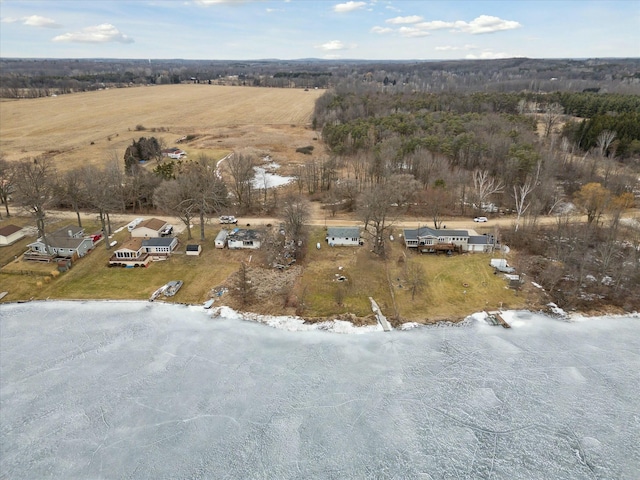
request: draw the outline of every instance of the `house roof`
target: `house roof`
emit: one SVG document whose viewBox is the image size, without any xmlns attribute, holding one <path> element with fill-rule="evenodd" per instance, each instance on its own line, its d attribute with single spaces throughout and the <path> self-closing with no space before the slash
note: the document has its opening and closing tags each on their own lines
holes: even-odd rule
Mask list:
<svg viewBox="0 0 640 480">
<path fill-rule="evenodd" d="M 20 227 L 10 224 L 12 225 L 7 225 L 1 228 L 0 229 L 0 236 L 8 236 L 13 234 L 22 230 L 22 227 Z"/>
<path fill-rule="evenodd" d="M 67 237 L 67 238 L 81 234 L 84 232 L 84 229 L 75 225 L 68 225 L 54 231 L 47 235 L 47 237 Z M 69 236 L 69 230 L 72 233 Z"/>
<path fill-rule="evenodd" d="M 142 242 L 143 242 L 142 238 L 137 237 L 133 237 L 122 244 L 120 248 L 116 249 L 118 250 L 122 250 L 139 251 L 142 246 Z"/>
<path fill-rule="evenodd" d="M 49 235 L 51 236 L 47 236 L 47 240 L 50 247 L 57 248 L 73 249 L 77 249 L 84 241 L 90 241 L 92 240 L 83 238 L 63 237 L 58 237 Z M 45 245 L 41 238 L 36 241 L 28 245 L 29 246 L 40 244 Z"/>
<path fill-rule="evenodd" d="M 163 220 L 155 218 L 150 218 L 140 223 L 134 230 L 136 230 L 140 228 L 148 228 L 152 230 L 159 231 L 168 223 Z"/>
<path fill-rule="evenodd" d="M 200 245 L 196 244 L 188 244 L 186 247 L 186 251 L 198 251 L 200 247 Z"/>
<path fill-rule="evenodd" d="M 258 232 L 254 230 L 242 229 L 235 229 L 229 234 L 228 239 L 230 241 L 237 241 L 254 240 L 259 238 Z"/>
<path fill-rule="evenodd" d="M 434 229 L 427 227 L 421 227 L 418 229 L 404 229 L 403 232 L 405 239 L 410 240 L 416 240 L 420 237 L 441 237 L 445 236 L 452 237 L 450 236 L 461 237 L 468 237 L 469 235 L 468 230 L 458 230 L 438 229 Z"/>
<path fill-rule="evenodd" d="M 468 244 L 472 244 L 483 245 L 491 244 L 490 239 L 490 237 L 485 235 L 481 235 L 477 236 L 469 236 L 468 243 Z"/>
<path fill-rule="evenodd" d="M 177 239 L 174 237 L 161 237 L 157 238 L 150 238 L 142 240 L 142 246 L 147 247 L 170 247 L 175 241 L 177 244 Z"/>
<path fill-rule="evenodd" d="M 360 238 L 360 229 L 357 227 L 327 227 L 327 237 L 353 238 Z"/>
</svg>

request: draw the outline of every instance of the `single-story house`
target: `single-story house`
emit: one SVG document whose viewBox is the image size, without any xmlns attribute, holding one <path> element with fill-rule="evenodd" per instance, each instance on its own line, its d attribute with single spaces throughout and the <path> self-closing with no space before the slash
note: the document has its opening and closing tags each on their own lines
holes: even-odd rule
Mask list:
<svg viewBox="0 0 640 480">
<path fill-rule="evenodd" d="M 258 232 L 254 230 L 244 229 L 235 229 L 227 236 L 227 244 L 229 249 L 260 249 L 261 243 Z"/>
<path fill-rule="evenodd" d="M 25 235 L 22 228 L 12 224 L 0 228 L 0 246 L 8 246 L 25 237 Z"/>
<path fill-rule="evenodd" d="M 229 236 L 229 231 L 225 229 L 222 229 L 218 234 L 215 239 L 215 248 L 217 248 L 221 249 L 225 247 L 227 242 L 228 234 Z"/>
<path fill-rule="evenodd" d="M 160 238 L 147 238 L 142 240 L 142 248 L 145 253 L 151 254 L 155 256 L 169 256 L 172 251 L 177 247 L 178 243 L 178 239 L 174 237 L 162 237 Z"/>
<path fill-rule="evenodd" d="M 138 266 L 147 266 L 151 259 L 151 258 L 144 250 L 142 246 L 143 239 L 139 238 L 131 238 L 124 243 L 123 243 L 121 247 L 115 250 L 109 261 L 109 265 Z"/>
<path fill-rule="evenodd" d="M 140 223 L 134 228 L 131 231 L 131 237 L 150 238 L 155 238 L 162 237 L 165 230 L 169 224 L 163 220 L 155 218 L 150 218 Z"/>
<path fill-rule="evenodd" d="M 199 256 L 202 250 L 201 245 L 197 244 L 188 244 L 186 247 L 186 255 L 195 256 Z"/>
<path fill-rule="evenodd" d="M 82 258 L 86 253 L 94 247 L 92 238 L 59 237 L 52 235 L 47 235 L 48 250 L 42 238 L 40 238 L 35 242 L 28 244 L 31 254 L 46 256 L 73 257 L 76 255 Z"/>
<path fill-rule="evenodd" d="M 488 235 L 470 235 L 467 230 L 434 229 L 427 227 L 421 227 L 417 229 L 403 229 L 403 235 L 406 248 L 416 248 L 422 253 L 442 251 L 479 252 L 489 252 L 493 250 L 493 237 Z"/>
<path fill-rule="evenodd" d="M 95 246 L 92 239 L 84 236 L 84 229 L 74 225 L 68 225 L 46 235 L 48 249 L 43 238 L 39 238 L 34 242 L 27 245 L 30 250 L 27 254 L 27 259 L 40 259 L 55 256 L 71 258 L 75 256 L 82 257 Z"/>
<path fill-rule="evenodd" d="M 326 240 L 330 246 L 356 246 L 361 244 L 360 229 L 357 227 L 328 227 L 327 230 Z"/>
</svg>

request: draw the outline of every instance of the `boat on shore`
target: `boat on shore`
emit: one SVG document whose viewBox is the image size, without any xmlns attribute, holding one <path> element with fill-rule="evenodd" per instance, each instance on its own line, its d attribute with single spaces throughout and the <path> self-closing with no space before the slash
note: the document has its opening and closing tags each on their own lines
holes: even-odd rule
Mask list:
<svg viewBox="0 0 640 480">
<path fill-rule="evenodd" d="M 152 293 L 152 294 L 149 299 L 150 302 L 152 302 L 156 299 L 162 294 L 164 293 L 167 288 L 168 284 L 165 284 Z"/>
<path fill-rule="evenodd" d="M 177 293 L 183 284 L 183 281 L 179 280 L 172 280 L 165 285 L 164 296 L 168 297 L 173 296 Z"/>
</svg>

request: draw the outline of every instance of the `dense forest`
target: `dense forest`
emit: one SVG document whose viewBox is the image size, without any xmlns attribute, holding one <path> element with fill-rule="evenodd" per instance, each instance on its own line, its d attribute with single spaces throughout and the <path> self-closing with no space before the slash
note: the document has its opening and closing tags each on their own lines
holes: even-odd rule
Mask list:
<svg viewBox="0 0 640 480">
<path fill-rule="evenodd" d="M 108 59 L 22 59 L 0 58 L 0 97 L 36 97 L 113 87 L 162 84 L 193 83 L 299 88 L 329 88 L 345 81 L 354 86 L 368 84 L 384 91 L 403 92 L 519 92 L 524 90 L 533 92 L 586 91 L 606 93 L 638 93 L 640 89 L 640 61 L 636 59 L 594 59 L 578 60 L 517 58 L 497 60 L 431 61 L 375 61 L 302 59 L 298 60 L 267 60 L 239 61 L 142 59 L 138 60 Z"/>
</svg>

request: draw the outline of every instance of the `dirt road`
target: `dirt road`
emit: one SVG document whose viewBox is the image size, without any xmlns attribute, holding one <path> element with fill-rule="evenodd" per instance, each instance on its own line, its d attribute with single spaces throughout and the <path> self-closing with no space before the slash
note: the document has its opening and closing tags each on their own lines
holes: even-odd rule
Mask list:
<svg viewBox="0 0 640 480">
<path fill-rule="evenodd" d="M 334 216 L 321 208 L 321 204 L 317 202 L 312 202 L 310 216 L 309 225 L 316 226 L 362 226 L 363 222 L 357 219 L 354 214 L 338 214 Z M 487 230 L 495 227 L 504 228 L 513 228 L 515 224 L 515 217 L 499 217 L 491 218 L 485 223 L 475 223 L 472 218 L 464 219 L 457 217 L 444 219 L 443 225 L 448 229 L 474 230 L 478 229 Z M 173 225 L 178 233 L 184 231 L 186 227 L 179 218 L 160 214 L 152 214 L 133 213 L 129 214 L 110 214 L 113 228 L 118 228 L 139 217 L 153 217 L 162 219 Z M 428 216 L 423 217 L 400 217 L 393 222 L 393 226 L 399 228 L 416 228 L 425 226 L 433 227 L 433 222 Z M 275 217 L 238 217 L 238 227 L 253 226 L 277 225 L 283 221 Z M 69 211 L 51 210 L 46 213 L 50 219 L 64 219 L 72 222 L 76 222 L 76 213 Z M 640 210 L 635 209 L 624 214 L 628 224 L 640 229 L 640 224 L 637 219 L 640 215 Z M 557 223 L 557 216 L 539 216 L 536 224 L 543 225 L 551 225 Z M 81 219 L 86 220 L 95 220 L 97 216 L 95 213 L 81 213 Z M 586 216 L 579 216 L 574 219 L 581 222 L 587 222 Z M 199 228 L 199 221 L 196 217 L 193 228 Z M 13 208 L 12 215 L 21 215 L 17 210 Z M 210 223 L 217 224 L 217 218 L 211 218 Z M 195 237 L 198 231 L 193 231 Z"/>
</svg>

